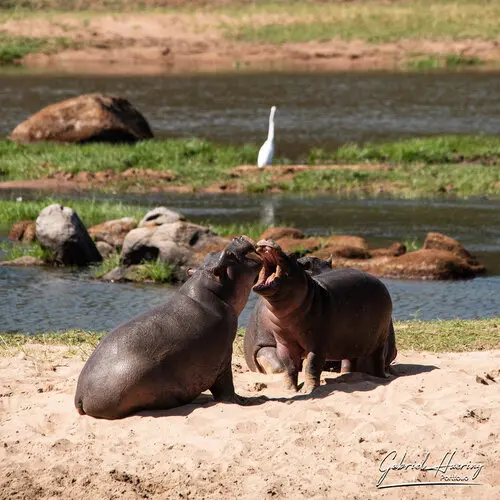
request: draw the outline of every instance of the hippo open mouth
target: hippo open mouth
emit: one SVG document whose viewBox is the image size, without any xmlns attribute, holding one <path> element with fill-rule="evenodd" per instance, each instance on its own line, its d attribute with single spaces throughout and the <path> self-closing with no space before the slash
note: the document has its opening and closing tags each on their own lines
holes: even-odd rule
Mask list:
<svg viewBox="0 0 500 500">
<path fill-rule="evenodd" d="M 253 288 L 254 292 L 261 293 L 270 290 L 275 290 L 278 286 L 283 270 L 280 264 L 281 260 L 281 249 L 277 244 L 271 241 L 261 240 L 257 245 L 257 252 L 261 257 L 263 262 L 263 266 L 261 270 L 256 283 Z"/>
</svg>

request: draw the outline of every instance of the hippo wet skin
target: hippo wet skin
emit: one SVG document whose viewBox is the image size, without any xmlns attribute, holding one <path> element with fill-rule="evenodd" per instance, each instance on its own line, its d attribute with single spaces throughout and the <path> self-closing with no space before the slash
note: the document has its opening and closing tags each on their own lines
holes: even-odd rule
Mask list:
<svg viewBox="0 0 500 500">
<path fill-rule="evenodd" d="M 245 306 L 252 286 L 262 266 L 262 259 L 256 254 L 254 244 L 246 237 L 234 238 L 223 251 L 209 254 L 203 263 L 166 303 L 119 326 L 104 337 L 87 361 L 79 377 L 75 397 L 75 405 L 79 413 L 101 418 L 118 419 L 144 409 L 168 409 L 189 403 L 204 391 L 209 389 L 217 401 L 242 402 L 234 391 L 231 367 L 232 346 L 237 330 L 237 318 Z"/>
<path fill-rule="evenodd" d="M 270 330 L 265 328 L 267 309 L 266 303 L 262 297 L 259 297 L 250 316 L 246 330 L 244 340 L 244 354 L 247 365 L 251 371 L 266 373 L 280 373 L 285 371 L 285 366 L 278 357 L 276 339 Z M 304 270 L 312 276 L 332 270 L 331 261 L 311 256 L 300 257 L 297 261 Z M 340 371 L 340 362 L 334 361 L 326 361 L 324 368 L 325 370 Z"/>
<path fill-rule="evenodd" d="M 263 259 L 263 267 L 253 290 L 263 298 L 261 305 L 255 313 L 261 331 L 275 337 L 277 361 L 284 366 L 285 388 L 297 391 L 297 381 L 302 362 L 305 359 L 303 393 L 309 393 L 319 386 L 321 372 L 326 361 L 342 361 L 342 372 L 359 371 L 379 377 L 386 377 L 389 366 L 397 355 L 392 318 L 392 303 L 388 290 L 382 282 L 373 276 L 356 270 L 344 269 L 321 272 L 314 276 L 307 272 L 294 256 L 285 254 L 273 240 L 262 240 L 257 245 L 257 252 Z"/>
</svg>

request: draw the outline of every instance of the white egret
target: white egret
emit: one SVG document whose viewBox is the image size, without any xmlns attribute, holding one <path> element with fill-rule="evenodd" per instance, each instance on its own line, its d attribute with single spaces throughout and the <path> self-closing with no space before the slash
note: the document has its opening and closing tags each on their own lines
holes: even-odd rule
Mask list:
<svg viewBox="0 0 500 500">
<path fill-rule="evenodd" d="M 272 106 L 271 109 L 269 119 L 269 126 L 268 135 L 267 139 L 261 147 L 258 154 L 258 161 L 257 163 L 259 168 L 262 168 L 267 165 L 271 165 L 273 157 L 274 151 L 274 117 L 276 110 L 276 106 Z"/>
</svg>

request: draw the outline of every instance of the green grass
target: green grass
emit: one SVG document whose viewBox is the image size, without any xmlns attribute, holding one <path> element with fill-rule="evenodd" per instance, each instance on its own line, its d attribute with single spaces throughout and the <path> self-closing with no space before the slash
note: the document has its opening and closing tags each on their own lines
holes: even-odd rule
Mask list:
<svg viewBox="0 0 500 500">
<path fill-rule="evenodd" d="M 119 202 L 99 202 L 95 200 L 65 200 L 61 198 L 46 198 L 32 201 L 20 201 L 0 200 L 0 230 L 8 230 L 13 223 L 22 220 L 35 220 L 38 216 L 41 210 L 50 204 L 57 203 L 70 207 L 75 210 L 87 228 L 104 221 L 124 217 L 134 217 L 139 220 L 144 216 L 148 209 L 147 207 L 130 205 Z"/>
<path fill-rule="evenodd" d="M 137 276 L 140 281 L 152 281 L 162 283 L 168 283 L 173 281 L 174 277 L 174 267 L 170 264 L 166 262 L 158 260 L 159 261 L 153 261 L 143 262 L 137 269 Z"/>
<path fill-rule="evenodd" d="M 336 193 L 362 193 L 371 194 L 384 193 L 405 197 L 435 196 L 445 192 L 459 196 L 500 195 L 500 137 L 488 136 L 438 136 L 410 139 L 378 144 L 347 144 L 332 152 L 315 148 L 305 158 L 311 164 L 361 164 L 361 169 L 340 169 L 306 170 L 285 181 L 275 178 L 272 167 L 238 179 L 240 187 L 250 193 L 263 193 L 275 188 L 291 192 L 329 191 Z M 17 145 L 7 141 L 0 141 L 0 180 L 42 178 L 56 171 L 72 173 L 109 170 L 120 172 L 131 167 L 173 172 L 175 178 L 164 186 L 189 186 L 196 190 L 209 186 L 236 183 L 231 171 L 237 165 L 254 163 L 257 153 L 256 146 L 218 146 L 203 140 L 179 140 L 145 142 L 134 145 L 112 145 L 100 144 L 67 146 L 51 144 Z M 87 225 L 126 215 L 142 217 L 144 208 L 114 204 L 103 205 L 77 201 L 70 203 Z M 0 201 L 0 226 L 24 219 L 34 219 L 42 207 L 39 202 L 22 202 L 17 205 Z M 105 189 L 114 191 L 132 189 L 146 191 L 159 183 L 153 178 L 149 184 L 146 177 L 139 186 L 135 179 L 128 184 L 119 179 L 108 183 Z M 385 168 L 362 167 L 373 163 L 384 164 Z M 284 160 L 278 158 L 276 164 Z"/>
<path fill-rule="evenodd" d="M 500 348 L 500 318 L 473 320 L 417 321 L 395 322 L 396 339 L 398 350 L 409 350 L 439 352 L 465 352 Z M 11 355 L 16 351 L 22 350 L 27 346 L 37 344 L 47 346 L 62 345 L 73 348 L 73 352 L 81 352 L 82 347 L 87 347 L 86 352 L 90 353 L 102 337 L 104 333 L 95 333 L 78 330 L 72 330 L 64 333 L 56 333 L 40 334 L 31 336 L 18 334 L 0 334 L 0 354 Z M 242 356 L 243 348 L 244 329 L 238 329 L 234 345 L 234 353 Z"/>
<path fill-rule="evenodd" d="M 189 185 L 195 187 L 205 186 L 217 181 L 226 182 L 230 180 L 227 170 L 242 164 L 255 164 L 258 150 L 254 145 L 234 146 L 218 146 L 207 141 L 196 139 L 172 139 L 163 141 L 146 141 L 133 145 L 115 145 L 103 144 L 69 145 L 63 146 L 51 143 L 42 143 L 26 145 L 19 145 L 9 141 L 0 141 L 0 180 L 17 179 L 36 179 L 61 171 L 75 174 L 82 171 L 94 172 L 108 170 L 122 172 L 130 168 L 149 169 L 160 171 L 170 170 L 177 176 L 172 185 Z"/>
<path fill-rule="evenodd" d="M 397 346 L 399 350 L 422 350 L 436 352 L 462 352 L 478 350 L 496 349 L 500 348 L 500 318 L 479 320 L 458 320 L 436 321 L 413 321 L 397 322 L 395 326 Z"/>
<path fill-rule="evenodd" d="M 91 271 L 93 277 L 98 278 L 102 278 L 106 274 L 114 269 L 119 266 L 120 262 L 119 261 L 119 254 L 116 254 L 109 257 L 105 258 L 98 264 L 92 266 Z"/>
<path fill-rule="evenodd" d="M 311 4 L 303 2 L 291 2 L 285 6 L 272 3 L 239 9 L 239 23 L 226 24 L 226 36 L 231 39 L 248 42 L 267 43 L 279 45 L 288 42 L 301 43 L 315 41 L 327 41 L 335 39 L 350 40 L 363 40 L 370 43 L 396 42 L 405 39 L 431 39 L 435 40 L 464 39 L 494 39 L 500 37 L 500 3 L 487 0 L 442 0 L 438 2 L 430 0 L 413 0 L 412 2 L 386 3 L 367 1 Z M 273 12 L 281 14 L 280 18 L 272 21 L 260 23 L 247 18 L 253 14 L 257 15 L 263 12 Z"/>
<path fill-rule="evenodd" d="M 444 56 L 432 55 L 425 55 L 414 57 L 410 57 L 406 63 L 408 69 L 419 71 L 431 69 L 453 69 L 468 68 L 484 64 L 484 61 L 477 57 L 473 56 L 466 56 L 462 54 L 448 54 Z"/>
<path fill-rule="evenodd" d="M 222 224 L 212 224 L 208 223 L 202 223 L 202 225 L 208 226 L 215 232 L 221 236 L 228 237 L 226 236 L 245 235 L 255 240 L 257 240 L 259 237 L 268 227 L 267 225 L 261 222 L 246 223 Z"/>
<path fill-rule="evenodd" d="M 423 247 L 423 243 L 419 242 L 415 238 L 411 239 L 407 239 L 402 242 L 406 247 L 407 252 L 415 251 L 420 249 Z"/>
<path fill-rule="evenodd" d="M 459 163 L 470 162 L 484 164 L 493 164 L 500 165 L 500 136 L 462 136 L 448 135 L 443 136 L 414 138 L 376 144 L 367 144 L 363 145 L 351 144 L 344 145 L 334 152 L 326 152 L 320 149 L 313 149 L 310 155 L 310 163 L 337 162 L 349 164 L 368 162 L 385 162 L 397 164 L 420 163 L 430 164 L 445 163 Z"/>
<path fill-rule="evenodd" d="M 50 53 L 65 49 L 72 45 L 71 40 L 66 37 L 44 38 L 37 37 L 17 36 L 7 34 L 6 32 L 0 31 L 0 65 L 17 64 L 22 58 L 30 53 L 39 53 L 37 52 Z"/>
<path fill-rule="evenodd" d="M 4 254 L 2 260 L 10 261 L 21 257 L 28 256 L 34 257 L 42 260 L 45 262 L 51 262 L 53 259 L 53 255 L 50 250 L 42 248 L 38 242 L 31 243 L 3 242 L 0 245 L 0 249 Z"/>
</svg>

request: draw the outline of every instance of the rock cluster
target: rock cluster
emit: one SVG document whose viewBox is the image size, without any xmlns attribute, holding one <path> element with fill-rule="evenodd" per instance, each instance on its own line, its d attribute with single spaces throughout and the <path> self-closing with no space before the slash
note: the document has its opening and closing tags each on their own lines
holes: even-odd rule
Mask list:
<svg viewBox="0 0 500 500">
<path fill-rule="evenodd" d="M 185 281 L 187 268 L 197 266 L 208 252 L 219 251 L 230 241 L 216 234 L 209 228 L 186 221 L 184 216 L 165 207 L 157 207 L 147 213 L 140 222 L 130 217 L 107 221 L 92 227 L 87 231 L 77 214 L 72 209 L 55 204 L 45 208 L 40 214 L 36 221 L 20 221 L 12 226 L 9 238 L 18 241 L 32 241 L 35 236 L 43 247 L 50 250 L 56 264 L 84 266 L 114 255 L 119 256 L 119 266 L 105 275 L 104 279 L 115 281 L 138 279 L 137 266 L 148 261 L 159 261 L 167 263 L 174 269 L 173 280 Z M 362 237 L 346 235 L 332 235 L 324 237 L 308 237 L 297 228 L 283 227 L 270 227 L 258 239 L 275 239 L 285 252 L 330 259 L 333 267 L 356 268 L 384 278 L 443 280 L 472 278 L 485 272 L 485 267 L 455 239 L 439 233 L 428 233 L 422 249 L 408 252 L 403 242 L 395 242 L 386 248 L 371 248 Z M 23 258 L 14 264 L 20 265 L 41 264 L 37 260 Z"/>
</svg>

